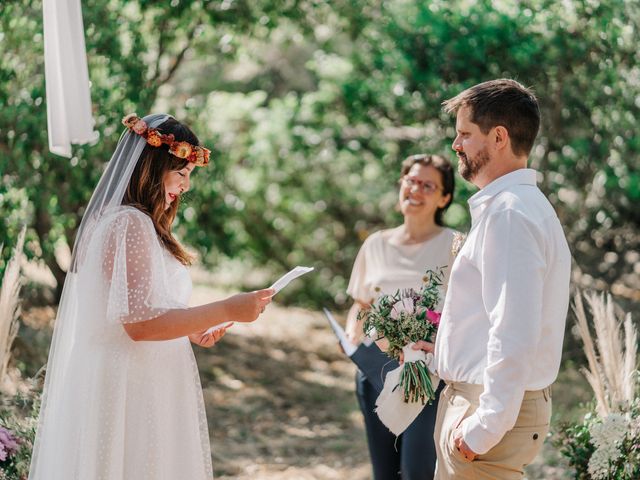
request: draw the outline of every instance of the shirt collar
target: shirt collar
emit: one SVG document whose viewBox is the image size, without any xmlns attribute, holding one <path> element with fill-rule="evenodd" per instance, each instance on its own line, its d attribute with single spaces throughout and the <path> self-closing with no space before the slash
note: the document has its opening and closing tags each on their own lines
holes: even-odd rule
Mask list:
<svg viewBox="0 0 640 480">
<path fill-rule="evenodd" d="M 523 168 L 525 169 L 519 169 L 504 175 L 494 180 L 472 196 L 468 201 L 473 223 L 480 216 L 491 199 L 501 192 L 508 189 L 513 186 L 518 185 L 528 185 L 537 186 L 537 181 L 536 177 L 537 173 L 534 169 Z"/>
</svg>

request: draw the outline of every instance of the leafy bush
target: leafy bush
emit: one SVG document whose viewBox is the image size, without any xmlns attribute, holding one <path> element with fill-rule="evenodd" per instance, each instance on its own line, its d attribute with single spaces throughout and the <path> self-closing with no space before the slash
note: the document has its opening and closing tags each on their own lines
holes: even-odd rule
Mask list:
<svg viewBox="0 0 640 480">
<path fill-rule="evenodd" d="M 640 476 L 640 402 L 636 402 L 629 412 L 611 414 L 603 418 L 599 417 L 595 412 L 591 412 L 586 415 L 581 423 L 563 425 L 554 442 L 575 472 L 575 480 L 637 480 Z"/>
<path fill-rule="evenodd" d="M 588 469 L 588 463 L 595 449 L 594 445 L 591 442 L 591 437 L 589 431 L 589 427 L 595 417 L 593 413 L 588 413 L 584 418 L 583 422 L 579 424 L 566 423 L 562 423 L 558 432 L 553 440 L 554 445 L 558 447 L 563 457 L 567 459 L 570 466 L 576 471 L 575 480 L 589 480 Z"/>
<path fill-rule="evenodd" d="M 589 367 L 582 370 L 594 392 L 595 400 L 590 410 L 579 424 L 563 424 L 555 439 L 555 443 L 574 470 L 576 479 L 614 480 L 635 480 L 640 478 L 640 407 L 638 366 L 637 333 L 630 314 L 625 315 L 608 295 L 584 294 L 590 309 L 592 322 L 588 322 L 587 314 L 582 300 L 583 294 L 577 292 L 573 307 L 577 318 L 577 328 L 583 343 Z M 595 335 L 590 332 L 593 328 Z"/>
</svg>

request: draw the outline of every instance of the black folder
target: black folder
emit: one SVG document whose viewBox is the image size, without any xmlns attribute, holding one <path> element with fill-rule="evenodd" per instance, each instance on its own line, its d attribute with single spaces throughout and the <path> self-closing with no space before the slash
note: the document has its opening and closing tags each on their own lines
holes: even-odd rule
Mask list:
<svg viewBox="0 0 640 480">
<path fill-rule="evenodd" d="M 360 344 L 358 348 L 350 358 L 364 374 L 378 393 L 382 392 L 385 378 L 387 373 L 399 367 L 398 361 L 390 357 L 385 353 L 381 351 L 377 345 L 374 343 L 368 346 Z"/>
<path fill-rule="evenodd" d="M 348 356 L 363 373 L 378 393 L 382 391 L 385 378 L 388 372 L 393 370 L 399 367 L 399 363 L 380 350 L 374 342 L 369 345 L 362 343 Z M 331 326 L 339 341 L 344 341 L 344 331 L 337 323 L 328 309 L 324 308 L 324 312 Z M 346 353 L 349 350 L 343 346 Z"/>
</svg>

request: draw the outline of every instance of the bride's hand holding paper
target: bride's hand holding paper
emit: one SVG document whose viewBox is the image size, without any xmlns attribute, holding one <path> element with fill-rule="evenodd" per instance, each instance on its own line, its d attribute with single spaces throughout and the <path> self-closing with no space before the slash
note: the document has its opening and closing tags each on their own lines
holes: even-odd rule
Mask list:
<svg viewBox="0 0 640 480">
<path fill-rule="evenodd" d="M 247 323 L 255 321 L 261 313 L 263 313 L 267 305 L 271 302 L 272 298 L 276 292 L 273 288 L 269 288 L 251 292 L 241 293 L 234 295 L 227 300 L 225 305 L 226 317 L 234 322 Z"/>
<path fill-rule="evenodd" d="M 281 277 L 269 288 L 246 293 L 239 293 L 225 300 L 225 317 L 230 319 L 230 321 L 219 324 L 206 330 L 203 334 L 211 334 L 219 330 L 228 328 L 233 320 L 242 323 L 249 323 L 255 321 L 261 313 L 263 313 L 266 307 L 272 300 L 273 296 L 288 285 L 293 280 L 315 269 L 312 267 L 307 267 L 297 266 L 286 274 Z"/>
<path fill-rule="evenodd" d="M 286 274 L 281 277 L 269 288 L 246 293 L 241 293 L 228 298 L 226 307 L 227 313 L 226 317 L 233 321 L 244 323 L 248 323 L 256 320 L 259 315 L 264 312 L 265 308 L 272 300 L 273 296 L 288 285 L 290 282 L 304 274 L 314 270 L 314 267 L 305 267 L 297 266 Z"/>
<path fill-rule="evenodd" d="M 224 300 L 224 317 L 231 320 L 223 322 L 207 329 L 202 335 L 211 335 L 219 331 L 226 331 L 234 322 L 245 323 L 249 323 L 255 321 L 261 313 L 263 313 L 267 305 L 270 303 L 275 292 L 272 288 L 236 294 Z"/>
</svg>

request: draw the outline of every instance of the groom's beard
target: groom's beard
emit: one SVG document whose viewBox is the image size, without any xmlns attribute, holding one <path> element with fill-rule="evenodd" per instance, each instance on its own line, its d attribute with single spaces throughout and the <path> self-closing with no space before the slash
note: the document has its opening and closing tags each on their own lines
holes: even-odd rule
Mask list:
<svg viewBox="0 0 640 480">
<path fill-rule="evenodd" d="M 460 174 L 465 180 L 470 181 L 491 161 L 486 146 L 473 157 L 468 157 L 465 153 L 461 152 L 459 154 L 458 170 Z"/>
</svg>

